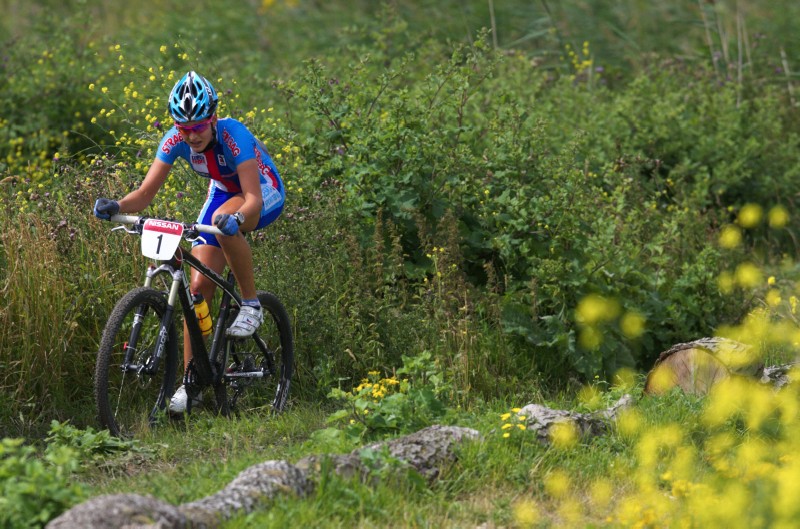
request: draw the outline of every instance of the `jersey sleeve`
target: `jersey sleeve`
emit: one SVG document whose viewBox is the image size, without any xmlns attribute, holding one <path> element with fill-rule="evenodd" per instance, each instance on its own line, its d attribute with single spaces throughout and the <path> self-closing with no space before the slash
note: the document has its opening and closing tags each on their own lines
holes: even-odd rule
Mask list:
<svg viewBox="0 0 800 529">
<path fill-rule="evenodd" d="M 171 165 L 181 156 L 186 158 L 189 147 L 184 141 L 179 131 L 174 126 L 163 136 L 156 153 L 156 159 Z"/>
<path fill-rule="evenodd" d="M 222 131 L 222 140 L 228 148 L 237 166 L 246 161 L 255 158 L 255 153 L 253 146 L 256 141 L 254 136 L 243 123 L 230 118 L 225 120 L 224 127 Z"/>
</svg>

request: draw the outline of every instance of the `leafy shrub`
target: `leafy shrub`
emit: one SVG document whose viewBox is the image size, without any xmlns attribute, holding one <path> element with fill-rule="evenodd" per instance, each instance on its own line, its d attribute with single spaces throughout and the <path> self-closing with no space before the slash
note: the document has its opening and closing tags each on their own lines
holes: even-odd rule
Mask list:
<svg viewBox="0 0 800 529">
<path fill-rule="evenodd" d="M 136 440 L 123 440 L 111 435 L 107 429 L 98 431 L 91 427 L 80 429 L 66 422 L 52 421 L 49 433 L 46 439 L 49 449 L 53 446 L 62 446 L 76 450 L 81 461 L 103 457 L 122 452 L 141 450 Z"/>
<path fill-rule="evenodd" d="M 711 334 L 721 322 L 741 315 L 741 298 L 718 291 L 714 282 L 724 263 L 713 234 L 746 199 L 771 207 L 785 199 L 772 191 L 788 186 L 795 173 L 791 158 L 797 136 L 790 131 L 787 143 L 785 106 L 779 93 L 768 90 L 749 100 L 741 85 L 720 82 L 712 71 L 663 62 L 660 71 L 645 72 L 613 91 L 575 75 L 553 76 L 552 71 L 535 69 L 515 54 L 499 58 L 483 37 L 469 47 L 456 47 L 448 61 L 430 59 L 443 50 L 434 43 L 426 47 L 410 44 L 420 55 L 380 55 L 386 66 L 381 74 L 367 67 L 373 57 L 365 57 L 350 68 L 330 73 L 320 61 L 309 62 L 303 82 L 284 87 L 293 98 L 300 98 L 317 126 L 301 147 L 310 187 L 333 178 L 341 187 L 343 212 L 362 220 L 364 234 L 372 227 L 378 211 L 397 227 L 408 273 L 430 277 L 438 272 L 424 253 L 424 224 L 434 236 L 448 214 L 458 221 L 457 261 L 473 285 L 484 286 L 487 267 L 493 267 L 505 292 L 504 327 L 524 340 L 516 353 L 536 370 L 543 369 L 563 378 L 573 371 L 588 379 L 599 373 L 609 376 L 623 366 L 645 367 L 677 339 Z M 575 316 L 581 299 L 596 294 L 620 304 L 620 312 L 600 329 L 583 325 Z M 642 330 L 626 333 L 622 322 L 642 321 Z M 375 44 L 392 36 L 391 25 Z M 576 73 L 585 72 L 584 63 L 576 63 Z M 774 236 L 772 252 L 782 245 Z M 757 138 L 742 144 L 733 138 Z"/>
<path fill-rule="evenodd" d="M 17 528 L 42 527 L 50 520 L 73 505 L 87 498 L 87 494 L 83 485 L 74 480 L 73 475 L 80 469 L 79 452 L 67 446 L 53 446 L 48 448 L 43 457 L 37 457 L 36 448 L 24 444 L 23 439 L 12 439 L 4 438 L 0 447 L 0 481 L 4 492 L 0 498 L 0 526 Z"/>
<path fill-rule="evenodd" d="M 107 430 L 99 431 L 89 428 L 83 430 L 66 423 L 52 421 L 43 454 L 22 439 L 3 438 L 0 448 L 0 482 L 3 494 L 0 498 L 0 526 L 18 528 L 41 527 L 64 511 L 88 497 L 87 489 L 75 476 L 91 461 L 114 454 L 139 449 L 136 442 L 120 440 L 110 435 Z"/>
<path fill-rule="evenodd" d="M 87 97 L 86 86 L 97 78 L 101 62 L 95 48 L 97 42 L 87 42 L 85 28 L 75 20 L 82 18 L 80 12 L 63 19 L 48 10 L 34 17 L 34 26 L 18 38 L 3 37 L 4 56 L 2 67 L 3 81 L 0 85 L 0 97 L 6 109 L 0 121 L 5 140 L 0 143 L 0 174 L 12 177 L 21 186 L 25 181 L 35 184 L 49 184 L 58 159 L 92 149 L 108 141 L 106 135 L 89 124 L 97 99 Z"/>
<path fill-rule="evenodd" d="M 412 432 L 429 425 L 444 414 L 445 406 L 441 400 L 446 390 L 441 374 L 429 352 L 425 352 L 413 357 L 403 357 L 404 365 L 398 369 L 396 375 L 381 378 L 379 371 L 370 371 L 358 386 L 347 392 L 337 388 L 331 390 L 329 397 L 342 402 L 344 407 L 329 416 L 328 422 L 332 423 L 344 421 L 344 427 L 341 431 L 350 443 L 357 444 L 367 439 L 372 439 L 389 434 L 400 434 Z M 333 435 L 330 430 L 316 434 L 323 437 Z"/>
</svg>

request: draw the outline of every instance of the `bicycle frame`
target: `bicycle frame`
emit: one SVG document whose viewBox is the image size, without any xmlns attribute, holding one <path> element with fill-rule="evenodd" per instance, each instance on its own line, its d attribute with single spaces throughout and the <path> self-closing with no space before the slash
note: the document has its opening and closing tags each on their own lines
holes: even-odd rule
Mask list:
<svg viewBox="0 0 800 529">
<path fill-rule="evenodd" d="M 248 409 L 262 409 L 267 396 L 272 410 L 279 413 L 286 405 L 294 362 L 294 351 L 290 317 L 280 300 L 271 292 L 257 289 L 256 296 L 269 319 L 261 331 L 241 338 L 229 334 L 228 326 L 244 303 L 233 273 L 229 266 L 222 270 L 213 269 L 190 251 L 188 243 L 196 243 L 204 233 L 222 235 L 215 226 L 149 217 L 114 215 L 109 220 L 117 224 L 111 231 L 123 230 L 140 238 L 141 254 L 152 261 L 145 261 L 144 284 L 125 293 L 112 309 L 99 343 L 94 380 L 94 388 L 99 421 L 115 435 L 132 436 L 142 425 L 140 412 L 148 407 L 147 424 L 152 427 L 162 415 L 179 414 L 179 405 L 172 409 L 174 393 L 181 382 L 179 364 L 184 374 L 182 382 L 188 397 L 184 413 L 192 413 L 192 403 L 206 389 L 213 389 L 216 413 L 226 415 L 238 410 L 237 401 L 251 391 L 243 400 Z M 193 274 L 201 274 L 209 284 L 221 289 L 220 297 L 209 295 L 216 327 L 210 336 L 201 331 L 189 282 Z M 184 319 L 182 341 L 178 326 L 181 313 Z M 181 340 L 184 353 L 181 357 L 189 362 L 178 359 Z"/>
<path fill-rule="evenodd" d="M 166 274 L 172 277 L 167 299 L 167 309 L 162 317 L 156 349 L 147 365 L 141 366 L 130 363 L 135 351 L 127 350 L 122 368 L 126 371 L 156 373 L 165 349 L 169 326 L 175 315 L 176 304 L 180 304 L 185 321 L 189 340 L 192 352 L 192 359 L 184 375 L 184 383 L 201 386 L 218 385 L 222 383 L 223 378 L 262 377 L 276 372 L 273 358 L 268 354 L 268 346 L 258 334 L 254 333 L 252 338 L 267 359 L 267 372 L 253 372 L 244 374 L 226 375 L 224 368 L 228 349 L 226 345 L 231 339 L 225 335 L 227 321 L 234 304 L 241 307 L 242 299 L 235 289 L 235 278 L 229 269 L 227 280 L 210 268 L 178 244 L 173 255 L 157 266 L 152 263 L 148 266 L 144 286 L 152 288 L 154 278 L 160 274 Z M 209 279 L 223 291 L 216 324 L 209 348 L 200 329 L 191 295 L 188 275 L 185 271 L 184 264 L 190 266 Z M 121 226 L 114 229 L 124 229 L 129 232 L 141 234 L 143 217 L 123 215 L 114 215 L 110 221 L 136 225 L 134 229 L 128 229 Z M 192 231 L 192 235 L 181 235 L 184 240 L 195 241 L 201 232 L 222 234 L 216 227 L 194 224 L 183 224 L 184 228 Z M 139 332 L 143 314 L 138 314 L 132 331 L 134 338 Z"/>
<path fill-rule="evenodd" d="M 164 334 L 164 341 L 169 322 L 174 316 L 176 303 L 180 304 L 186 324 L 192 351 L 192 365 L 194 373 L 198 378 L 199 386 L 215 385 L 221 382 L 225 358 L 219 359 L 220 352 L 224 350 L 225 324 L 232 308 L 231 299 L 237 306 L 241 306 L 241 299 L 235 290 L 235 281 L 233 274 L 229 271 L 227 280 L 200 261 L 190 253 L 179 247 L 172 259 L 159 265 L 149 264 L 144 286 L 151 287 L 154 278 L 161 273 L 168 274 L 172 279 L 167 301 L 167 310 L 163 317 L 163 321 L 160 332 Z M 222 290 L 222 297 L 216 326 L 208 349 L 200 330 L 191 296 L 188 276 L 183 267 L 184 263 L 206 276 Z M 159 360 L 163 351 L 163 341 L 160 333 L 158 346 L 154 359 L 153 371 L 157 370 Z"/>
<path fill-rule="evenodd" d="M 162 317 L 155 351 L 147 365 L 130 364 L 135 351 L 127 348 L 122 369 L 130 372 L 156 374 L 166 346 L 168 328 L 175 314 L 176 305 L 180 304 L 186 324 L 188 336 L 184 336 L 184 340 L 188 339 L 192 349 L 192 359 L 184 376 L 185 382 L 202 386 L 220 384 L 224 373 L 222 367 L 225 362 L 225 345 L 228 339 L 225 335 L 225 324 L 232 309 L 231 301 L 240 307 L 243 301 L 235 289 L 236 284 L 233 272 L 229 270 L 227 280 L 176 243 L 174 253 L 167 259 L 162 258 L 158 266 L 152 263 L 148 266 L 144 287 L 152 287 L 154 278 L 160 274 L 167 274 L 172 278 L 167 297 L 167 308 Z M 207 277 L 222 290 L 219 313 L 210 348 L 206 348 L 206 342 L 201 332 L 191 295 L 188 275 L 184 270 L 185 263 Z M 141 235 L 144 217 L 125 215 L 114 215 L 110 221 L 135 225 L 132 229 L 121 226 L 114 228 Z M 220 231 L 212 226 L 179 223 L 187 230 L 192 230 L 188 236 L 187 231 L 182 232 L 181 238 L 191 241 L 196 240 L 202 232 L 220 235 Z M 136 338 L 144 315 L 137 313 L 132 334 Z M 260 337 L 254 334 L 255 342 L 262 351 L 267 352 L 267 346 Z M 268 365 L 269 370 L 274 372 L 274 365 Z"/>
</svg>

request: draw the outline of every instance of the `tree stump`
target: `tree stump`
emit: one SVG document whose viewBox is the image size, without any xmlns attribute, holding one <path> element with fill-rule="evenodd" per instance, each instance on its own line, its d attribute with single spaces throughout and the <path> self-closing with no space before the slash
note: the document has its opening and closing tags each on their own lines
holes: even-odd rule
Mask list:
<svg viewBox="0 0 800 529">
<path fill-rule="evenodd" d="M 751 347 L 736 341 L 724 338 L 704 338 L 691 342 L 678 344 L 662 352 L 646 379 L 644 391 L 647 395 L 662 395 L 679 386 L 685 394 L 704 395 L 717 383 L 733 375 L 738 375 L 759 378 L 764 368 L 763 362 L 754 355 Z"/>
</svg>

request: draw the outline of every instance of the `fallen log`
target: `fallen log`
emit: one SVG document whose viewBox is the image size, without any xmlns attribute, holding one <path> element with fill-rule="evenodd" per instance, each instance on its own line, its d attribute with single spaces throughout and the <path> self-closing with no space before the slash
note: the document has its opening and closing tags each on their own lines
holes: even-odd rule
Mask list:
<svg viewBox="0 0 800 529">
<path fill-rule="evenodd" d="M 678 387 L 686 394 L 706 395 L 714 385 L 733 376 L 745 377 L 780 389 L 798 377 L 796 373 L 792 374 L 799 362 L 794 362 L 778 365 L 766 366 L 759 356 L 755 354 L 751 346 L 725 338 L 704 338 L 690 342 L 678 344 L 661 353 L 646 379 L 644 390 L 645 395 L 663 395 Z"/>
</svg>

